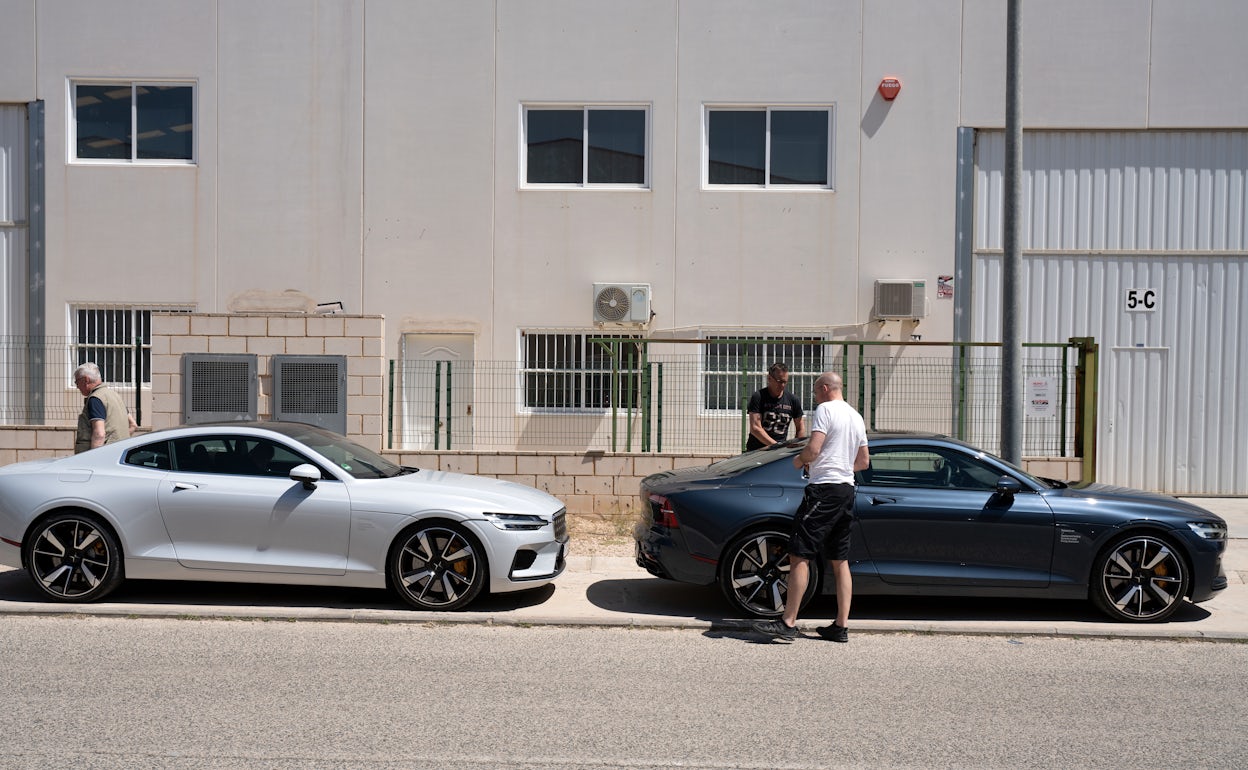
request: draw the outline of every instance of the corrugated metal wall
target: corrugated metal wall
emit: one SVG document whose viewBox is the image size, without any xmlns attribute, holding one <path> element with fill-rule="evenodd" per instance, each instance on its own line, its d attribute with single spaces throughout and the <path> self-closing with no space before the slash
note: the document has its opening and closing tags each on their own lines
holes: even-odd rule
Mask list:
<svg viewBox="0 0 1248 770">
<path fill-rule="evenodd" d="M 0 336 L 23 333 L 25 323 L 26 293 L 25 269 L 26 265 L 27 221 L 26 162 L 27 154 L 25 105 L 0 105 Z"/>
<path fill-rule="evenodd" d="M 1101 349 L 1098 479 L 1180 494 L 1248 494 L 1248 358 L 1248 132 L 1165 132 L 1035 132 L 1024 139 L 1025 230 L 1023 326 L 1027 341 L 1059 341 L 1075 336 L 1095 336 Z M 976 340 L 1000 339 L 1002 134 L 982 131 L 977 138 L 975 257 L 973 327 Z"/>
</svg>

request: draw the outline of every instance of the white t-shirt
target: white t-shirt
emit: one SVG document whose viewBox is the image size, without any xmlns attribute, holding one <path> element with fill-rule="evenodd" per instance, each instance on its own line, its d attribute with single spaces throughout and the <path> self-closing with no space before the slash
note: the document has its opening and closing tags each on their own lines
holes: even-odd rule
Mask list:
<svg viewBox="0 0 1248 770">
<path fill-rule="evenodd" d="M 809 483 L 854 483 L 854 461 L 860 448 L 868 444 L 863 417 L 842 398 L 817 404 L 810 429 L 811 434 L 821 432 L 825 434 L 825 439 L 819 454 L 809 466 Z"/>
</svg>

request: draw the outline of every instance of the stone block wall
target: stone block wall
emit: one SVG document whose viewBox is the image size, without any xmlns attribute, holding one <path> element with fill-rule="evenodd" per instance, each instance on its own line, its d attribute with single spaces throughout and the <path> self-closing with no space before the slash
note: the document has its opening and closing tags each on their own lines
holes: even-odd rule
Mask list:
<svg viewBox="0 0 1248 770">
<path fill-rule="evenodd" d="M 347 436 L 375 450 L 381 450 L 384 424 L 385 365 L 384 317 L 378 316 L 313 315 L 303 314 L 192 314 L 152 313 L 152 412 L 150 424 L 155 428 L 173 427 L 182 423 L 182 355 L 188 353 L 213 353 L 256 354 L 260 383 L 257 411 L 261 419 L 271 418 L 272 355 L 341 355 L 347 358 Z"/>
</svg>

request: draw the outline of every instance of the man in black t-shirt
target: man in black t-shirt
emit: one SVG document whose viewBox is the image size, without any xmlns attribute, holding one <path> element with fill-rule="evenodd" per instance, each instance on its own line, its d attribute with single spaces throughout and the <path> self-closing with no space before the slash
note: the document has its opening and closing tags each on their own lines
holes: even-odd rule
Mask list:
<svg viewBox="0 0 1248 770">
<path fill-rule="evenodd" d="M 748 404 L 749 432 L 746 447 L 747 451 L 764 447 L 787 439 L 789 424 L 794 423 L 796 439 L 806 436 L 802 408 L 796 396 L 786 390 L 789 379 L 789 371 L 786 364 L 777 362 L 772 364 L 768 371 L 766 386 L 753 394 Z"/>
</svg>

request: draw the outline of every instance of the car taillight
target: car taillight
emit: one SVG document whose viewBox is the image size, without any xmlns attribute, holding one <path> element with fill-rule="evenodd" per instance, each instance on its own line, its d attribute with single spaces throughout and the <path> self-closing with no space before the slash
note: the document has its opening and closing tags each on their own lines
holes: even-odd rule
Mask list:
<svg viewBox="0 0 1248 770">
<path fill-rule="evenodd" d="M 678 528 L 679 524 L 669 499 L 663 496 L 655 494 L 650 494 L 649 499 L 655 512 L 654 524 L 670 528 Z"/>
</svg>

